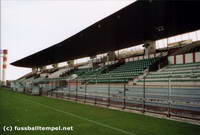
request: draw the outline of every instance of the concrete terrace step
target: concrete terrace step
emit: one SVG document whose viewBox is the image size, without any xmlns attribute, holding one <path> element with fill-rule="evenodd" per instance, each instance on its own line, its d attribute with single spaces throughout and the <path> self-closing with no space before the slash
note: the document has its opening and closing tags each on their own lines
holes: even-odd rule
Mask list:
<svg viewBox="0 0 200 135">
<path fill-rule="evenodd" d="M 200 69 L 196 70 L 182 71 L 171 72 L 167 71 L 169 72 L 165 71 L 155 72 L 151 72 L 148 74 L 149 76 L 160 75 L 167 75 L 180 74 L 196 74 L 200 73 Z"/>
<path fill-rule="evenodd" d="M 176 68 L 168 68 L 168 67 L 160 71 L 173 72 L 177 71 L 175 72 L 180 71 L 189 71 L 196 70 L 200 70 L 200 66 L 196 66 L 198 67 L 190 67 Z"/>
<path fill-rule="evenodd" d="M 155 74 L 148 74 L 148 77 L 154 77 L 159 76 L 157 77 L 162 76 L 169 76 L 167 77 L 173 76 L 171 77 L 176 76 L 193 76 L 200 75 L 200 71 L 196 72 L 179 72 L 175 73 L 177 72 L 172 73 L 166 72 L 162 72 Z"/>
<path fill-rule="evenodd" d="M 196 62 L 198 63 L 191 63 L 181 64 L 177 64 L 169 65 L 169 67 L 174 67 L 172 68 L 179 67 L 185 67 L 196 66 L 200 66 L 200 62 Z"/>
<path fill-rule="evenodd" d="M 190 78 L 173 78 L 171 79 L 170 80 L 172 82 L 192 82 L 190 81 L 195 82 L 200 82 L 200 78 L 194 78 L 196 79 Z M 145 83 L 146 82 L 169 82 L 169 80 L 168 78 L 162 78 L 156 79 L 158 78 L 154 79 L 145 79 Z M 144 80 L 142 79 L 143 80 L 139 80 L 139 82 L 143 82 Z"/>
<path fill-rule="evenodd" d="M 182 74 L 178 75 L 172 75 L 174 76 L 168 75 L 161 75 L 155 76 L 157 75 L 153 76 L 147 76 L 146 78 L 150 79 L 157 78 L 196 78 L 200 77 L 200 74 L 196 75 L 197 74 L 193 75 L 187 74 L 188 75 Z"/>
</svg>

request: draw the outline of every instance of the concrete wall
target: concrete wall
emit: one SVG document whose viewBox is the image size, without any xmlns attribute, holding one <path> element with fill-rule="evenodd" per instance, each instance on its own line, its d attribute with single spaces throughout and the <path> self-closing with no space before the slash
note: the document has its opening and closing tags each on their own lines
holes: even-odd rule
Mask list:
<svg viewBox="0 0 200 135">
<path fill-rule="evenodd" d="M 185 63 L 193 63 L 193 57 L 192 53 L 188 53 L 190 54 L 185 54 Z M 181 60 L 181 64 L 183 64 L 183 60 Z"/>
<path fill-rule="evenodd" d="M 162 56 L 166 56 L 168 54 L 166 53 L 158 53 L 154 54 L 150 54 L 149 56 L 139 56 L 127 58 L 126 57 L 125 62 L 130 62 L 144 59 L 153 58 Z"/>
<path fill-rule="evenodd" d="M 110 61 L 105 63 L 105 65 L 110 65 L 114 64 L 118 62 L 118 60 L 114 61 Z"/>
<path fill-rule="evenodd" d="M 192 52 L 194 53 L 190 53 L 178 55 L 168 57 L 168 60 L 170 64 L 182 64 L 191 63 L 200 62 L 200 52 Z"/>
<path fill-rule="evenodd" d="M 40 87 L 39 86 L 35 86 L 34 84 L 32 91 L 32 95 L 39 95 L 40 91 Z"/>
<path fill-rule="evenodd" d="M 196 54 L 196 62 L 200 62 L 200 52 L 199 52 L 197 53 Z"/>
</svg>

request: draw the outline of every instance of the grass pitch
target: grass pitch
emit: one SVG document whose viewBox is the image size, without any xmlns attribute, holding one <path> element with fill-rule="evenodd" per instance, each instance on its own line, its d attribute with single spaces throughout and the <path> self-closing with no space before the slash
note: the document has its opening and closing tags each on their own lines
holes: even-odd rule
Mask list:
<svg viewBox="0 0 200 135">
<path fill-rule="evenodd" d="M 45 97 L 35 96 L 30 96 L 18 93 L 12 92 L 7 89 L 2 89 L 1 87 L 0 92 L 0 135 L 197 135 L 200 131 L 200 126 L 179 122 L 147 116 L 142 115 L 103 108 L 71 102 L 66 101 L 57 99 L 53 99 Z M 73 131 L 13 131 L 3 131 L 3 126 L 34 126 L 53 127 L 60 126 L 62 127 L 73 126 Z"/>
</svg>

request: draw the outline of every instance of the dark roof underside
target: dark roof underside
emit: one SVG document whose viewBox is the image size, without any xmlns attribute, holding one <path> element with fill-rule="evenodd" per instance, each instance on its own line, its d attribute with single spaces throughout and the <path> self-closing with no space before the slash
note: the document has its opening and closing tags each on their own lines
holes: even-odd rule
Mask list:
<svg viewBox="0 0 200 135">
<path fill-rule="evenodd" d="M 144 41 L 149 40 L 156 40 L 175 35 L 193 31 L 200 29 L 200 20 L 198 16 L 199 12 L 200 2 L 196 1 L 180 1 L 182 2 L 174 1 L 160 1 L 156 0 L 151 2 L 142 0 L 143 1 L 138 1 L 109 16 L 85 29 L 71 37 L 61 42 L 46 49 L 31 55 L 15 62 L 11 63 L 13 65 L 23 67 L 36 67 L 43 66 L 75 59 L 83 57 L 92 56 L 98 54 L 116 50 L 133 46 L 144 43 Z M 159 28 L 164 29 L 160 31 Z"/>
</svg>

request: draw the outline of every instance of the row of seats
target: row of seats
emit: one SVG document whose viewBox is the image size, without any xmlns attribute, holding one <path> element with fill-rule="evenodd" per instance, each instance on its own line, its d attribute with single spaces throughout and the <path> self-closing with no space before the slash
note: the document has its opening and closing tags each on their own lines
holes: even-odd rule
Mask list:
<svg viewBox="0 0 200 135">
<path fill-rule="evenodd" d="M 79 77 L 82 79 L 88 80 L 88 82 L 93 83 L 110 83 L 108 82 L 115 83 L 122 83 L 126 82 L 126 83 L 130 80 L 131 80 L 139 75 L 143 73 L 143 71 L 156 61 L 159 58 L 149 58 L 151 59 L 147 59 L 135 61 L 125 63 L 113 69 L 106 73 L 102 73 L 100 72 L 91 74 L 87 74 L 87 73 Z"/>
<path fill-rule="evenodd" d="M 60 77 L 65 77 L 69 76 L 73 74 L 77 74 L 79 76 L 91 70 L 91 68 L 84 68 L 80 69 L 73 69 L 65 72 L 60 75 Z"/>
<path fill-rule="evenodd" d="M 90 68 L 82 68 L 84 69 L 79 69 L 75 70 L 72 74 L 77 74 L 79 76 L 85 73 L 90 71 L 92 69 Z"/>
<path fill-rule="evenodd" d="M 145 81 L 147 84 L 154 85 L 154 84 L 156 85 L 160 83 L 158 82 L 163 82 L 163 84 L 165 83 L 167 84 L 170 80 L 170 82 L 174 82 L 174 85 L 183 85 L 183 82 L 186 86 L 187 84 L 189 85 L 196 84 L 197 81 L 200 85 L 200 62 L 196 63 L 180 64 L 173 65 L 169 65 L 166 67 L 156 72 L 151 72 L 144 78 L 146 78 Z M 144 82 L 144 79 L 142 79 L 138 81 L 138 84 L 140 84 Z"/>
<path fill-rule="evenodd" d="M 84 73 L 84 74 L 80 76 L 81 78 L 94 77 L 102 73 L 102 71 L 103 71 L 109 67 L 108 65 L 94 69 L 89 70 L 89 71 Z"/>
</svg>

